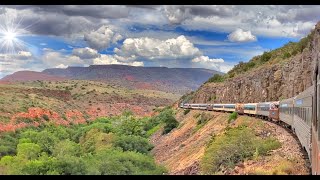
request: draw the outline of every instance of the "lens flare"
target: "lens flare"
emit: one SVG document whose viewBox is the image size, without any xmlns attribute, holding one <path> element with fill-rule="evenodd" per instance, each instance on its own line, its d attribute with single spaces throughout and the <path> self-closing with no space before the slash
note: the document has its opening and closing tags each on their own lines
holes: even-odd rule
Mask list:
<svg viewBox="0 0 320 180">
<path fill-rule="evenodd" d="M 13 32 L 9 32 L 11 31 L 7 32 L 4 34 L 4 39 L 10 41 L 14 41 L 16 37 L 16 34 Z"/>
<path fill-rule="evenodd" d="M 11 13 L 10 17 L 9 15 L 5 15 L 1 16 L 0 21 L 0 53 L 7 54 L 16 54 L 20 51 L 24 51 L 28 49 L 29 44 L 20 39 L 20 37 L 28 32 L 27 28 L 29 28 L 36 23 L 37 23 L 37 21 L 32 24 L 31 24 L 26 27 L 21 27 L 21 23 L 23 19 L 23 17 L 19 17 L 16 13 L 13 17 Z"/>
</svg>

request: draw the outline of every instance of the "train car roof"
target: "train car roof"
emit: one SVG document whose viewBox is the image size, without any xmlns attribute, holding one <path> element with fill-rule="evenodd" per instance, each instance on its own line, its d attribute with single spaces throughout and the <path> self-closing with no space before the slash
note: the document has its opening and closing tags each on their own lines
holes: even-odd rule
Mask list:
<svg viewBox="0 0 320 180">
<path fill-rule="evenodd" d="M 312 95 L 314 92 L 314 85 L 311 86 L 304 91 L 300 93 L 296 96 L 295 97 L 294 99 L 300 98 L 305 96 Z"/>
<path fill-rule="evenodd" d="M 280 104 L 285 103 L 291 102 L 293 105 L 294 98 L 296 97 L 292 97 L 287 99 L 282 100 L 279 102 Z"/>
<path fill-rule="evenodd" d="M 244 103 L 244 105 L 257 105 L 259 103 Z"/>
</svg>

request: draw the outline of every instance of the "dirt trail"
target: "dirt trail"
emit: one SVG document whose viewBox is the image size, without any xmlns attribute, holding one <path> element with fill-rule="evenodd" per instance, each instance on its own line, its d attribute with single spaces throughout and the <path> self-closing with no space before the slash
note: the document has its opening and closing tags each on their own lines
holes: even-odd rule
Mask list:
<svg viewBox="0 0 320 180">
<path fill-rule="evenodd" d="M 152 136 L 151 140 L 155 147 L 152 152 L 154 155 L 157 163 L 164 165 L 169 170 L 169 174 L 200 174 L 200 169 L 199 165 L 205 151 L 207 145 L 211 140 L 213 135 L 218 135 L 223 133 L 228 124 L 227 121 L 230 113 L 223 113 L 219 112 L 192 110 L 186 115 L 183 114 L 183 110 L 179 109 L 177 113 L 176 117 L 180 124 L 179 127 L 175 129 L 167 135 L 161 135 L 161 132 L 158 132 Z M 230 125 L 234 127 L 244 123 L 253 128 L 259 136 L 274 136 L 281 142 L 282 147 L 270 153 L 269 156 L 262 157 L 256 160 L 249 160 L 237 165 L 234 170 L 230 172 L 226 172 L 226 174 L 272 174 L 276 166 L 279 165 L 279 171 L 284 171 L 290 174 L 309 174 L 309 171 L 303 158 L 299 144 L 293 136 L 283 128 L 275 124 L 251 117 L 245 116 L 239 116 L 235 122 Z M 203 113 L 211 119 L 202 127 L 196 131 L 197 121 L 196 116 Z M 284 164 L 290 167 L 282 167 L 281 164 Z"/>
</svg>

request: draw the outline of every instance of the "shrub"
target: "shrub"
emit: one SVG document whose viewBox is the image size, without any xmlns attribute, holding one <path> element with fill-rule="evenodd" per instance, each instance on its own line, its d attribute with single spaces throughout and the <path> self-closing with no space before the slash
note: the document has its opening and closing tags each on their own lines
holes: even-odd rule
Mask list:
<svg viewBox="0 0 320 180">
<path fill-rule="evenodd" d="M 159 117 L 161 121 L 165 123 L 163 134 L 165 134 L 169 133 L 172 129 L 176 128 L 179 124 L 179 123 L 175 118 L 173 115 L 173 111 L 172 109 L 168 109 L 160 113 L 158 117 Z"/>
<path fill-rule="evenodd" d="M 48 115 L 44 114 L 43 113 L 42 117 L 44 120 L 49 121 L 49 119 Z"/>
<path fill-rule="evenodd" d="M 146 136 L 149 137 L 159 130 L 162 126 L 163 125 L 159 124 L 158 125 L 154 127 L 146 132 Z"/>
<path fill-rule="evenodd" d="M 271 56 L 272 56 L 271 52 L 264 52 L 260 58 L 260 60 L 263 64 L 264 63 L 270 60 Z"/>
<path fill-rule="evenodd" d="M 133 151 L 143 153 L 143 154 L 147 154 L 153 147 L 154 146 L 149 143 L 148 139 L 139 136 L 134 136 L 132 135 L 128 136 L 120 136 L 114 139 L 116 140 L 113 142 L 114 146 L 122 148 L 125 151 Z"/>
<path fill-rule="evenodd" d="M 184 109 L 184 115 L 188 114 L 190 111 L 190 109 L 186 109 L 185 111 Z"/>
<path fill-rule="evenodd" d="M 282 58 L 285 59 L 289 58 L 290 56 L 291 58 L 291 54 L 288 52 L 286 52 L 284 53 Z"/>
<path fill-rule="evenodd" d="M 205 83 L 211 82 L 215 82 L 216 83 L 225 81 L 224 80 L 224 76 L 223 75 L 215 74 L 213 77 L 209 78 L 209 80 Z"/>
<path fill-rule="evenodd" d="M 237 115 L 238 116 L 237 112 L 232 112 L 229 116 L 228 123 L 230 123 L 236 119 L 237 119 Z"/>
</svg>

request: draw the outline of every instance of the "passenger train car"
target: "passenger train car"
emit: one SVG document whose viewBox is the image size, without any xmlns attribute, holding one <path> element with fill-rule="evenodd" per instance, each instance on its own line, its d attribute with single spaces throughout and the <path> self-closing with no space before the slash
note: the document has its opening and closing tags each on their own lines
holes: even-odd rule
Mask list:
<svg viewBox="0 0 320 180">
<path fill-rule="evenodd" d="M 254 116 L 284 124 L 296 134 L 302 146 L 307 152 L 311 164 L 312 174 L 320 174 L 320 125 L 319 121 L 320 119 L 320 75 L 319 73 L 320 69 L 319 58 L 313 76 L 314 85 L 294 97 L 278 101 L 269 102 L 249 103 L 223 104 L 190 104 L 180 103 L 180 108 L 197 109 L 213 111 L 232 112 L 236 112 L 239 114 L 244 114 Z"/>
</svg>

